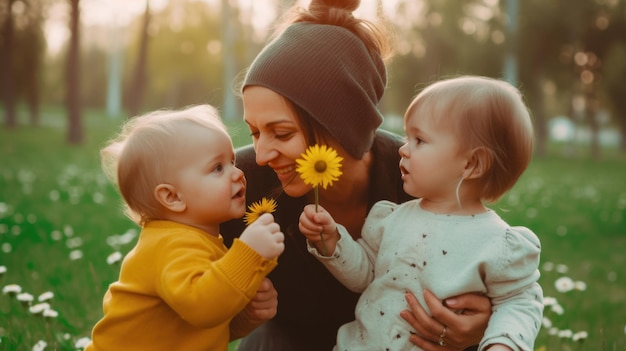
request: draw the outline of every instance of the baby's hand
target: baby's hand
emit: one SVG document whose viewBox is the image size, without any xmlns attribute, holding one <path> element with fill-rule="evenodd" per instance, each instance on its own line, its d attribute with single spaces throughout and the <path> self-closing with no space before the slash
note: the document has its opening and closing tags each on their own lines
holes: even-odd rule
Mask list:
<svg viewBox="0 0 626 351">
<path fill-rule="evenodd" d="M 284 250 L 284 235 L 280 230 L 279 225 L 274 221 L 274 217 L 270 213 L 265 213 L 247 227 L 241 235 L 239 239 L 257 252 L 266 259 L 272 259 L 280 255 Z"/>
<path fill-rule="evenodd" d="M 301 232 L 312 242 L 316 242 L 321 240 L 319 236 L 321 232 L 332 235 L 333 236 L 337 234 L 337 227 L 336 223 L 330 214 L 325 209 L 318 205 L 317 212 L 314 205 L 311 204 L 304 207 L 303 211 L 300 217 L 299 227 Z"/>
<path fill-rule="evenodd" d="M 336 223 L 330 214 L 319 205 L 316 213 L 315 205 L 306 205 L 300 217 L 299 228 L 301 232 L 311 244 L 315 246 L 322 255 L 327 256 L 333 253 L 340 237 Z"/>
</svg>

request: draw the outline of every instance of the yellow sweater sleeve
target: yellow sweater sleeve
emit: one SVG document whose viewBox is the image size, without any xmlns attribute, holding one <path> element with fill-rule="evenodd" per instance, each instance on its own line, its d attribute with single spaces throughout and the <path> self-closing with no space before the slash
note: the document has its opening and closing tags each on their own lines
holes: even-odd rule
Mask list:
<svg viewBox="0 0 626 351">
<path fill-rule="evenodd" d="M 160 267 L 160 274 L 155 284 L 158 292 L 165 302 L 177 312 L 188 323 L 197 327 L 210 328 L 232 318 L 240 312 L 255 294 L 262 280 L 276 265 L 276 260 L 267 260 L 241 241 L 236 240 L 232 247 L 223 256 L 218 258 L 220 252 L 213 247 L 213 254 L 207 254 L 208 245 L 202 245 L 196 240 L 189 240 L 185 237 L 176 237 L 168 240 L 167 245 L 161 247 L 160 259 L 158 263 Z"/>
</svg>

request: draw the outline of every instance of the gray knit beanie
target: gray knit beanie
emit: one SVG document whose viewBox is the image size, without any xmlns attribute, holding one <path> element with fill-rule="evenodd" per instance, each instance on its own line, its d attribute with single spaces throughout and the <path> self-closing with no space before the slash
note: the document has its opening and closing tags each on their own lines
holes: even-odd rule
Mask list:
<svg viewBox="0 0 626 351">
<path fill-rule="evenodd" d="M 285 97 L 305 111 L 329 132 L 352 157 L 359 159 L 371 148 L 376 130 L 382 122 L 382 116 L 377 105 L 383 94 L 386 84 L 386 68 L 381 58 L 377 55 L 370 55 L 366 46 L 358 37 L 348 30 L 338 26 L 302 22 L 290 25 L 283 33 L 265 47 L 256 58 L 248 70 L 242 86 L 242 92 L 247 86 L 256 85 L 266 87 Z"/>
</svg>

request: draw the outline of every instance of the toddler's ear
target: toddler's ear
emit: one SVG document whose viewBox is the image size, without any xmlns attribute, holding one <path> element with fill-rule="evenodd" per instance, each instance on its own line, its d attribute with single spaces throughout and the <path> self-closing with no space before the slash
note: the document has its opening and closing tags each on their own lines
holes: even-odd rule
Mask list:
<svg viewBox="0 0 626 351">
<path fill-rule="evenodd" d="M 173 212 L 183 212 L 186 208 L 186 204 L 183 200 L 179 195 L 174 186 L 169 184 L 160 184 L 155 187 L 154 194 L 158 202 L 167 209 Z"/>
<path fill-rule="evenodd" d="M 471 151 L 471 154 L 466 165 L 465 170 L 464 179 L 476 179 L 481 177 L 486 174 L 491 167 L 493 161 L 492 152 L 488 149 L 484 147 L 478 147 Z"/>
</svg>

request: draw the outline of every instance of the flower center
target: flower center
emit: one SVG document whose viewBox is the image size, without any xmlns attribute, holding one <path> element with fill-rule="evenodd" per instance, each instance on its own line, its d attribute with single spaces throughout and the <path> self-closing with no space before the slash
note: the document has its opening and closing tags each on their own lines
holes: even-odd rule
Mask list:
<svg viewBox="0 0 626 351">
<path fill-rule="evenodd" d="M 319 160 L 318 162 L 317 160 L 314 166 L 315 171 L 319 173 L 323 173 L 326 171 L 327 167 L 327 165 L 325 161 Z"/>
</svg>

